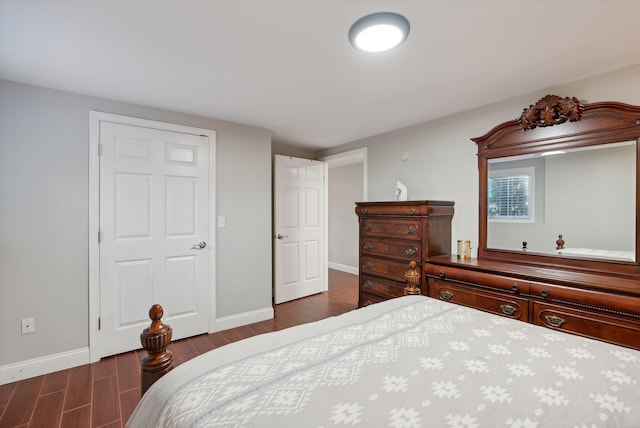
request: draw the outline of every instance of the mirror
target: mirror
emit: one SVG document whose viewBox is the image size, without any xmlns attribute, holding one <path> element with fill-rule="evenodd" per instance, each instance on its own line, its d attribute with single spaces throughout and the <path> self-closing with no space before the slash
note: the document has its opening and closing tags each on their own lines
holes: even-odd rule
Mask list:
<svg viewBox="0 0 640 428">
<path fill-rule="evenodd" d="M 548 95 L 524 110 L 517 120 L 499 124 L 486 134 L 472 140 L 478 144 L 479 191 L 479 230 L 478 255 L 479 259 L 623 272 L 640 272 L 639 255 L 640 208 L 638 196 L 640 181 L 637 166 L 640 156 L 640 107 L 616 102 L 580 103 L 577 99 Z"/>
<path fill-rule="evenodd" d="M 558 255 L 631 261 L 635 261 L 635 235 L 631 233 L 635 228 L 635 187 L 636 167 L 635 163 L 636 141 L 581 147 L 554 152 L 546 152 L 488 160 L 487 247 L 491 248 Z M 594 205 L 595 200 L 599 206 L 610 207 L 606 213 L 607 227 L 598 227 L 603 220 L 603 212 Z M 522 181 L 517 178 L 524 176 L 531 180 Z M 523 242 L 527 243 L 523 250 Z"/>
</svg>

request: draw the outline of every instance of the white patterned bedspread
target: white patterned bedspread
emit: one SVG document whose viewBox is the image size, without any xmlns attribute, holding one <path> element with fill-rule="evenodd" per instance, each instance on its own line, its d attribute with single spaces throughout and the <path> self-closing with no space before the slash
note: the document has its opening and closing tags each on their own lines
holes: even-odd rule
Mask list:
<svg viewBox="0 0 640 428">
<path fill-rule="evenodd" d="M 576 256 L 585 256 L 595 258 L 635 261 L 636 260 L 634 251 L 610 250 L 583 248 L 565 248 L 557 250 L 556 253 L 561 255 Z"/>
<path fill-rule="evenodd" d="M 429 427 L 554 427 L 640 427 L 640 352 L 555 331 L 422 296 L 407 296 L 353 311 L 337 317 L 251 338 L 216 349 L 179 366 L 155 384 L 145 395 L 128 422 L 128 427 Z"/>
</svg>

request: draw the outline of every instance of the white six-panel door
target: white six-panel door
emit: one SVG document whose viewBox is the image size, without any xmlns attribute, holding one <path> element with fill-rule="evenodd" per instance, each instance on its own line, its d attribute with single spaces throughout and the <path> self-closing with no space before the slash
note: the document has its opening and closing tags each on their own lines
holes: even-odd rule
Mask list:
<svg viewBox="0 0 640 428">
<path fill-rule="evenodd" d="M 100 357 L 140 348 L 139 334 L 149 324 L 148 311 L 153 303 L 161 303 L 165 312 L 163 320 L 172 326 L 175 340 L 207 332 L 209 325 L 210 244 L 209 237 L 209 142 L 207 137 L 163 130 L 105 122 L 100 123 L 100 320 Z"/>
<path fill-rule="evenodd" d="M 275 205 L 274 268 L 275 272 L 274 299 L 275 304 L 295 299 L 327 290 L 326 227 L 326 208 L 325 179 L 327 164 L 311 160 L 275 155 Z"/>
</svg>

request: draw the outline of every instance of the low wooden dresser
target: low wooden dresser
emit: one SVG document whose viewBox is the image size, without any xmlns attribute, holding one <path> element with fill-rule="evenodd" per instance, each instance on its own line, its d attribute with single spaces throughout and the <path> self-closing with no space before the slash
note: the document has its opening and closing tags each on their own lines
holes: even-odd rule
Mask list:
<svg viewBox="0 0 640 428">
<path fill-rule="evenodd" d="M 619 275 L 575 270 L 570 272 L 566 268 L 544 267 L 487 260 L 460 260 L 454 255 L 443 255 L 429 258 L 423 267 L 428 284 L 422 288 L 422 294 L 450 302 L 472 307 L 503 316 L 624 346 L 640 349 L 640 294 L 637 275 Z"/>
<path fill-rule="evenodd" d="M 449 201 L 421 201 L 366 202 L 357 202 L 355 211 L 359 218 L 359 307 L 404 295 L 405 281 L 405 274 L 408 270 L 410 261 L 416 262 L 416 269 L 422 278 L 422 261 L 427 257 L 451 252 L 451 223 L 454 212 L 454 203 Z"/>
</svg>

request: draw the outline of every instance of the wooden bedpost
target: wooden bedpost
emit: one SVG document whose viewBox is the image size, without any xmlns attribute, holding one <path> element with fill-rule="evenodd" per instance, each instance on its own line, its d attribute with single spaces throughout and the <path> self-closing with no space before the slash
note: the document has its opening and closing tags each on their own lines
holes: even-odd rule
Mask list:
<svg viewBox="0 0 640 428">
<path fill-rule="evenodd" d="M 419 287 L 421 282 L 421 277 L 420 273 L 416 269 L 417 264 L 414 260 L 409 263 L 410 270 L 405 274 L 405 278 L 407 285 L 404 289 L 404 295 L 418 295 L 422 293 Z"/>
<path fill-rule="evenodd" d="M 152 321 L 150 326 L 144 329 L 140 336 L 142 346 L 149 354 L 141 360 L 141 397 L 145 393 L 150 386 L 161 377 L 173 368 L 173 353 L 166 348 L 171 343 L 172 333 L 172 328 L 161 321 L 163 314 L 163 310 L 162 306 L 158 304 L 154 304 L 149 311 L 149 317 Z"/>
</svg>

